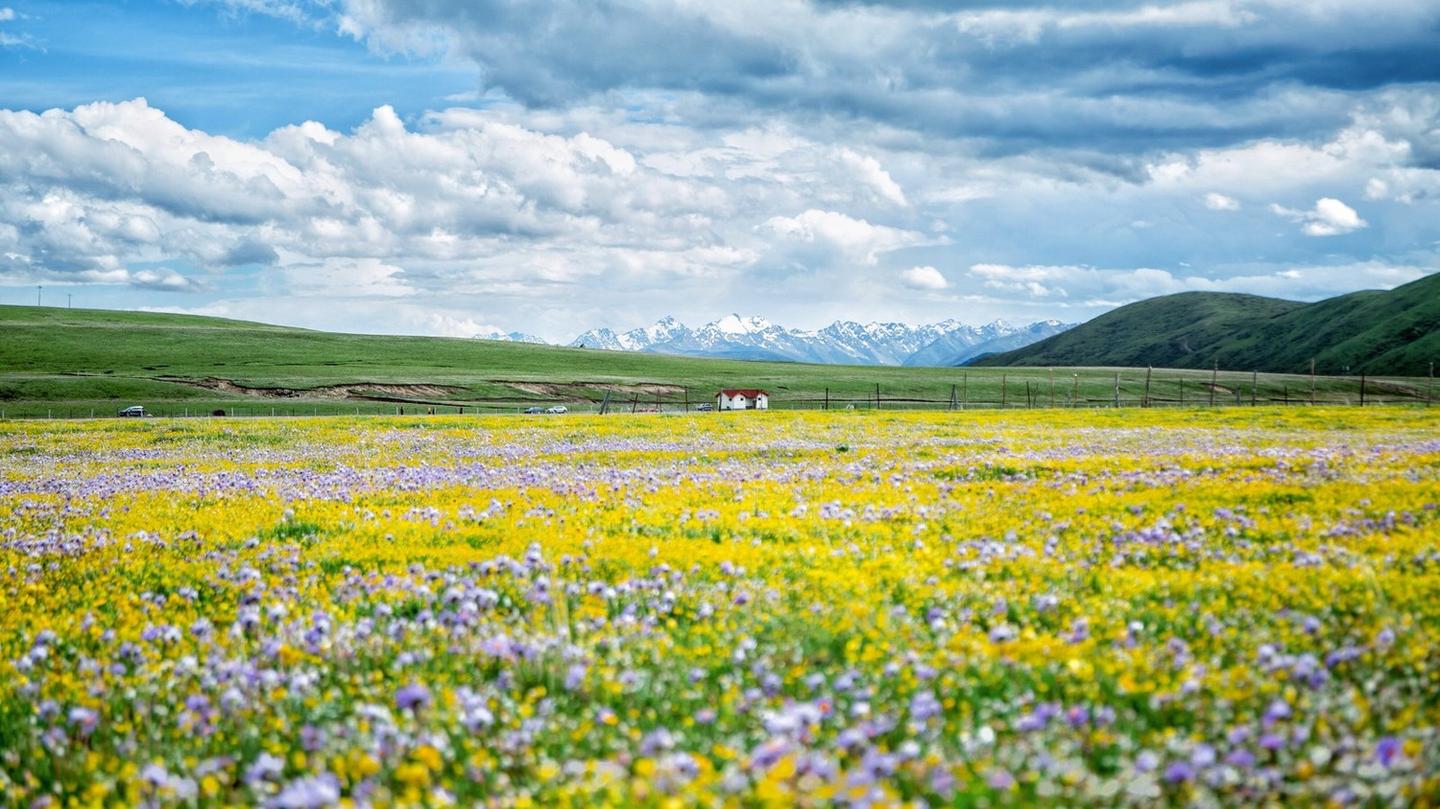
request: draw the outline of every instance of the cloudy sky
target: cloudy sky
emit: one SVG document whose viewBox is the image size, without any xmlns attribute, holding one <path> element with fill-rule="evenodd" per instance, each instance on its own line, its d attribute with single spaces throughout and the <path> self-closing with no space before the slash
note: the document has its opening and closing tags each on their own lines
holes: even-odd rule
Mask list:
<svg viewBox="0 0 1440 809">
<path fill-rule="evenodd" d="M 696 325 L 733 311 L 809 328 L 837 319 L 1081 320 L 1133 299 L 1186 290 L 1231 290 L 1302 299 L 1402 283 L 1440 268 L 1440 8 L 1435 0 L 1266 0 L 940 2 L 936 0 L 253 0 L 0 0 L 0 302 L 65 304 L 180 310 L 350 331 L 472 335 L 498 326 L 565 340 L 589 326 L 635 327 L 670 313 Z"/>
</svg>

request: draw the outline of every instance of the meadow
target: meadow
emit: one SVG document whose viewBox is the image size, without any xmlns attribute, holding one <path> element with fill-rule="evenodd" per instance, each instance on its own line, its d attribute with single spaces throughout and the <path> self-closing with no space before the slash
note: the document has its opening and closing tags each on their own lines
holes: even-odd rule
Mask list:
<svg viewBox="0 0 1440 809">
<path fill-rule="evenodd" d="M 966 408 L 1090 407 L 1155 405 L 1354 404 L 1432 403 L 1440 393 L 1430 376 L 1369 376 L 1363 395 L 1359 376 L 1310 376 L 1304 362 L 1288 373 L 1253 374 L 1242 365 L 1219 370 L 1161 369 L 1131 368 L 959 368 L 833 365 L 733 360 L 545 346 L 472 339 L 341 334 L 190 315 L 0 305 L 0 418 L 80 418 L 112 415 L 120 408 L 136 404 L 159 416 L 198 416 L 222 409 L 229 417 L 418 413 L 433 408 L 442 413 L 518 412 L 527 407 L 564 403 L 574 411 L 595 411 L 608 394 L 614 411 L 636 408 L 678 410 L 711 400 L 721 387 L 766 388 L 775 409 L 866 408 L 883 408 L 945 408 L 952 400 Z"/>
<path fill-rule="evenodd" d="M 456 417 L 0 422 L 0 806 L 590 806 L 1435 805 L 1440 782 L 1440 412 L 1419 408 L 1259 408 L 958 413 L 830 412 L 562 418 Z"/>
</svg>

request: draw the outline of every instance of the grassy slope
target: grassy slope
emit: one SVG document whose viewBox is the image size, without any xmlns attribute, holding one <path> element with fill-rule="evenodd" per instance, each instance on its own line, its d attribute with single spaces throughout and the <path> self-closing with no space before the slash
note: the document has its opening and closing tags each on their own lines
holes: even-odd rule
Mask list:
<svg viewBox="0 0 1440 809">
<path fill-rule="evenodd" d="M 1051 374 L 1045 369 L 955 369 L 819 365 L 703 359 L 459 339 L 336 334 L 212 318 L 148 313 L 0 306 L 0 409 L 11 415 L 60 415 L 111 414 L 117 405 L 143 404 L 162 413 L 201 412 L 218 406 L 243 413 L 312 412 L 394 411 L 396 403 L 327 399 L 302 392 L 323 385 L 365 383 L 452 385 L 462 389 L 453 393 L 406 396 L 415 401 L 514 407 L 533 404 L 597 402 L 604 395 L 598 384 L 662 384 L 688 387 L 692 402 L 704 401 L 721 386 L 759 386 L 773 391 L 775 407 L 820 400 L 828 387 L 832 400 L 868 400 L 879 383 L 885 400 L 912 399 L 948 400 L 952 385 L 961 385 L 971 403 L 1000 401 L 1002 383 L 1009 406 L 1023 406 L 1028 382 L 1037 404 L 1048 403 Z M 164 379 L 220 378 L 255 387 L 302 390 L 298 398 L 273 400 L 218 392 Z M 1167 372 L 1155 376 L 1151 396 L 1177 399 L 1183 380 L 1191 403 L 1204 400 L 1208 372 Z M 1113 396 L 1114 369 L 1080 370 L 1078 389 L 1081 399 L 1107 403 Z M 1260 398 L 1300 397 L 1310 383 L 1301 377 L 1271 376 L 1260 379 Z M 579 383 L 564 394 L 529 393 L 506 382 Z M 1249 393 L 1250 374 L 1221 375 L 1221 401 L 1230 400 L 1236 387 Z M 1055 375 L 1057 403 L 1066 403 L 1078 383 L 1069 370 Z M 1144 371 L 1123 373 L 1121 397 L 1140 398 Z M 1323 380 L 1319 390 L 1344 398 L 1346 382 Z M 678 391 L 666 401 L 679 402 Z"/>
<path fill-rule="evenodd" d="M 1320 373 L 1350 373 L 1426 375 L 1429 362 L 1440 358 L 1440 273 L 1385 292 L 1363 291 L 1310 304 L 1229 293 L 1186 293 L 1141 301 L 1112 311 L 1070 331 L 1018 350 L 988 357 L 976 364 L 990 367 L 1094 364 L 1204 368 L 1217 361 L 1222 368 L 1299 373 L 1308 369 L 1310 359 L 1315 357 Z"/>
</svg>

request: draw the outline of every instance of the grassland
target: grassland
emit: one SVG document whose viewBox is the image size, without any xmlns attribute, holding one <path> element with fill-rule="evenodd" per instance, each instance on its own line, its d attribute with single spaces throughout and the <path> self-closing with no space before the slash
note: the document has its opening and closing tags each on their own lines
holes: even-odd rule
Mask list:
<svg viewBox="0 0 1440 809">
<path fill-rule="evenodd" d="M 138 403 L 161 415 L 198 414 L 222 408 L 233 415 L 376 413 L 420 410 L 515 411 L 531 405 L 566 404 L 573 409 L 593 409 L 610 393 L 613 408 L 673 408 L 710 399 L 716 389 L 727 386 L 760 387 L 772 392 L 772 408 L 822 407 L 828 396 L 831 407 L 874 407 L 878 387 L 881 408 L 944 407 L 953 396 L 966 407 L 1106 405 L 1117 399 L 1130 406 L 1145 401 L 1145 370 L 1104 368 L 911 368 L 734 361 L 574 349 L 466 339 L 338 334 L 214 318 L 152 313 L 0 306 L 0 411 L 11 417 L 112 415 L 117 407 Z M 1215 403 L 1242 404 L 1257 402 L 1309 401 L 1312 384 L 1308 376 L 1222 372 L 1216 377 Z M 1155 371 L 1148 396 L 1151 404 L 1208 404 L 1212 401 L 1209 371 Z M 1369 381 L 1368 402 L 1424 401 L 1429 391 L 1427 379 L 1385 378 Z M 1360 399 L 1357 379 L 1321 378 L 1315 392 L 1321 401 L 1352 404 Z"/>
</svg>

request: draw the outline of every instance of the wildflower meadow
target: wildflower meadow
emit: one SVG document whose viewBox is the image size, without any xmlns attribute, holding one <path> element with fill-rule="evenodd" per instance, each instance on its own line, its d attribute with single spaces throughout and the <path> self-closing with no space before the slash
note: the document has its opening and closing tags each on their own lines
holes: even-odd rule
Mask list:
<svg viewBox="0 0 1440 809">
<path fill-rule="evenodd" d="M 618 417 L 456 417 L 0 422 L 0 805 L 23 807 L 633 806 L 1436 805 L 1440 787 L 1440 408 L 1253 408 L 1218 410 L 764 413 Z"/>
</svg>

